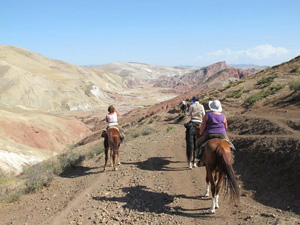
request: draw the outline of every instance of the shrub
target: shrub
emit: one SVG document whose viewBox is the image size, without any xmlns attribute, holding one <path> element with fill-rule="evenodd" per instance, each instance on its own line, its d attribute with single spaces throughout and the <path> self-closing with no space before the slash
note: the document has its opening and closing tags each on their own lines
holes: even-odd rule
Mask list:
<svg viewBox="0 0 300 225">
<path fill-rule="evenodd" d="M 299 92 L 300 90 L 300 80 L 294 80 L 290 82 L 289 85 L 290 90 L 294 91 L 295 92 Z"/>
<path fill-rule="evenodd" d="M 268 91 L 271 93 L 269 94 L 274 94 L 286 86 L 282 84 L 278 84 L 274 86 L 271 86 Z"/>
<path fill-rule="evenodd" d="M 300 99 L 300 80 L 293 80 L 295 81 L 291 81 L 289 85 L 289 88 L 294 91 L 293 93 L 293 97 L 295 101 L 296 100 L 299 101 Z"/>
<path fill-rule="evenodd" d="M 33 166 L 25 168 L 23 173 L 22 178 L 12 177 L 3 175 L 0 171 L 0 199 L 9 202 L 16 201 L 20 196 L 27 193 L 34 192 L 41 188 L 45 186 L 49 186 L 55 175 L 60 175 L 67 170 L 79 165 L 87 157 L 92 157 L 103 152 L 104 148 L 103 145 L 99 147 L 95 148 L 88 152 L 76 152 L 71 146 L 68 150 L 61 154 L 55 159 L 47 160 Z"/>
<path fill-rule="evenodd" d="M 103 145 L 104 144 L 100 145 L 94 148 L 90 151 L 88 152 L 86 156 L 88 159 L 98 155 L 102 153 L 103 151 L 104 153 L 104 147 Z"/>
<path fill-rule="evenodd" d="M 144 137 L 145 136 L 153 133 L 157 131 L 158 130 L 154 130 L 156 129 L 149 127 L 147 127 L 145 128 L 141 131 L 141 133 Z"/>
<path fill-rule="evenodd" d="M 277 65 L 276 65 L 271 68 L 273 69 L 278 68 L 280 65 L 281 64 Z"/>
<path fill-rule="evenodd" d="M 148 123 L 149 124 L 153 123 L 155 121 L 152 119 L 150 119 Z"/>
<path fill-rule="evenodd" d="M 256 102 L 261 100 L 268 96 L 269 95 L 264 92 L 260 92 L 252 95 L 247 99 L 246 98 L 245 104 L 248 105 L 252 105 Z"/>
<path fill-rule="evenodd" d="M 168 126 L 170 127 L 167 127 L 166 131 L 167 129 L 167 133 L 168 132 L 174 129 L 174 127 L 172 126 Z"/>
<path fill-rule="evenodd" d="M 259 80 L 256 84 L 257 87 L 259 88 L 263 88 L 269 86 L 270 86 L 270 85 L 277 76 L 278 75 L 271 75 L 273 76 L 265 77 Z"/>
<path fill-rule="evenodd" d="M 299 66 L 297 66 L 290 71 L 291 73 L 295 73 L 299 71 Z"/>
<path fill-rule="evenodd" d="M 269 95 L 273 95 L 274 94 L 280 90 L 285 87 L 285 85 L 279 84 L 275 85 L 277 86 L 273 86 L 267 89 L 266 91 L 262 91 L 258 93 L 251 95 L 247 100 L 246 98 L 245 104 L 247 105 L 251 105 L 258 101 L 259 101 L 269 96 Z"/>
<path fill-rule="evenodd" d="M 56 175 L 60 175 L 61 174 L 65 171 L 75 167 L 76 166 L 80 165 L 83 160 L 85 159 L 85 155 L 71 151 L 67 151 L 67 152 L 60 154 L 58 158 L 58 163 L 56 167 L 55 168 L 54 172 Z"/>
<path fill-rule="evenodd" d="M 133 132 L 132 132 L 130 136 L 133 138 L 137 138 L 137 137 L 141 136 L 141 133 L 137 131 Z"/>
<path fill-rule="evenodd" d="M 226 98 L 238 98 L 242 96 L 242 89 L 237 90 L 233 91 L 226 95 Z"/>
<path fill-rule="evenodd" d="M 224 90 L 228 89 L 232 87 L 232 84 L 227 85 L 224 89 Z"/>
</svg>

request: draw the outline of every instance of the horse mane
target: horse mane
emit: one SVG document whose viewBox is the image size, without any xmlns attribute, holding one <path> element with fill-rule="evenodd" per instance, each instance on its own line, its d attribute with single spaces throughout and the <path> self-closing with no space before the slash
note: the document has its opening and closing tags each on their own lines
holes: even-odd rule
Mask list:
<svg viewBox="0 0 300 225">
<path fill-rule="evenodd" d="M 226 156 L 225 152 L 225 148 L 224 148 L 221 143 L 217 148 L 215 152 L 216 152 L 216 156 L 217 164 L 219 168 L 220 173 L 224 173 L 227 177 L 227 179 L 224 179 L 225 195 L 228 193 L 228 189 L 230 189 L 230 196 L 231 200 L 235 200 L 239 201 L 239 195 L 240 197 L 239 188 L 236 180 L 236 176 L 233 168 L 231 162 L 230 164 L 230 159 Z"/>
</svg>

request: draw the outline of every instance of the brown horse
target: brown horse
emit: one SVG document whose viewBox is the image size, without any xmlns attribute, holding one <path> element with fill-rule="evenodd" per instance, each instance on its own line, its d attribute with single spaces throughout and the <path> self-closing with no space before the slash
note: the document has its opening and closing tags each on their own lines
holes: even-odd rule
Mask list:
<svg viewBox="0 0 300 225">
<path fill-rule="evenodd" d="M 206 143 L 202 158 L 206 168 L 206 184 L 207 182 L 205 197 L 209 196 L 209 183 L 211 184 L 212 200 L 210 211 L 211 213 L 215 213 L 215 208 L 219 208 L 218 200 L 219 198 L 219 193 L 221 186 L 222 182 L 224 181 L 225 191 L 227 193 L 230 188 L 230 194 L 231 200 L 235 200 L 239 201 L 239 189 L 237 184 L 236 179 L 235 173 L 232 166 L 230 162 L 231 155 L 230 151 L 231 151 L 230 147 L 227 141 L 217 138 L 213 138 L 215 139 L 211 139 Z M 227 179 L 224 180 L 224 178 L 226 175 Z"/>
<path fill-rule="evenodd" d="M 105 159 L 104 172 L 106 169 L 108 158 L 108 152 L 110 148 L 111 152 L 110 150 L 111 161 L 111 165 L 113 165 L 115 171 L 116 169 L 117 171 L 116 164 L 116 160 L 118 160 L 118 165 L 120 164 L 119 155 L 119 149 L 121 142 L 120 136 L 118 128 L 112 127 L 106 131 L 104 142 L 105 152 Z"/>
</svg>

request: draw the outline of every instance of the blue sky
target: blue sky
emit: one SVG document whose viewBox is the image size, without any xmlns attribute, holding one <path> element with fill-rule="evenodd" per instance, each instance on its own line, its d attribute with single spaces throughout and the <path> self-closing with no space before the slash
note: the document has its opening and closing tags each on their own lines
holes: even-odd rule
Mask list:
<svg viewBox="0 0 300 225">
<path fill-rule="evenodd" d="M 150 0 L 50 0 L 2 0 L 0 18 L 0 44 L 5 45 L 19 46 L 46 56 L 79 65 L 102 64 L 119 61 L 132 62 L 140 62 L 159 65 L 174 66 L 182 65 L 205 66 L 216 62 L 225 60 L 228 64 L 241 64 L 274 65 L 290 59 L 300 54 L 300 0 L 252 0 L 246 1 L 222 0 Z"/>
</svg>

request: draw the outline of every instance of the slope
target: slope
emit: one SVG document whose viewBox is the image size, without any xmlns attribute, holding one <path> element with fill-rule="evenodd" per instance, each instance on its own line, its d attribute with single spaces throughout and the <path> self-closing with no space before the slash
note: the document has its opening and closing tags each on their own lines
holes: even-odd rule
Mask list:
<svg viewBox="0 0 300 225">
<path fill-rule="evenodd" d="M 115 92 L 119 93 L 122 89 L 122 79 L 106 72 L 97 73 L 87 68 L 81 67 L 57 60 L 47 58 L 41 55 L 18 47 L 6 46 L 0 45 L 0 76 L 1 80 L 0 91 L 0 103 L 3 105 L 20 105 L 29 108 L 51 111 L 74 110 L 92 108 L 101 106 L 112 100 L 111 95 Z"/>
</svg>

